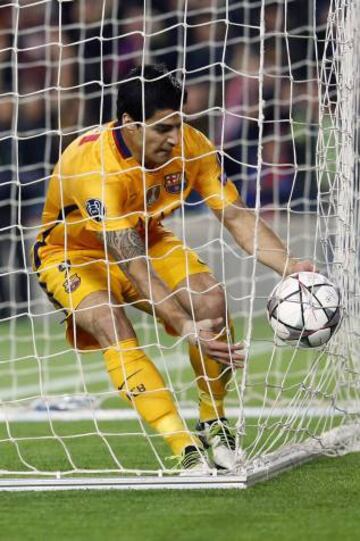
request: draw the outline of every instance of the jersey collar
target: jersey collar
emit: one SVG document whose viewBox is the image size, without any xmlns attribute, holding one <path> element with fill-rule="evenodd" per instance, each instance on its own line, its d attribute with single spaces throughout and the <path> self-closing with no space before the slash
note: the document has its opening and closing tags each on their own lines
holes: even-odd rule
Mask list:
<svg viewBox="0 0 360 541">
<path fill-rule="evenodd" d="M 131 157 L 132 157 L 132 155 L 124 140 L 121 129 L 121 125 L 118 121 L 114 124 L 113 131 L 113 135 L 116 146 L 122 158 L 127 159 Z"/>
</svg>

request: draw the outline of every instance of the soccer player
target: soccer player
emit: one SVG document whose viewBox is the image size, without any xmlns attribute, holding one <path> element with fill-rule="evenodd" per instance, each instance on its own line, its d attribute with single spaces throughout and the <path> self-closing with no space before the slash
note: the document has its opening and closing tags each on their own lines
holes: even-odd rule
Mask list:
<svg viewBox="0 0 360 541">
<path fill-rule="evenodd" d="M 234 435 L 226 419 L 224 404 L 227 384 L 235 368 L 242 365 L 246 356 L 242 345 L 233 343 L 226 328 L 228 318 L 223 290 L 207 267 L 192 250 L 162 225 L 163 219 L 182 204 L 192 189 L 198 191 L 218 219 L 222 220 L 238 245 L 249 253 L 253 252 L 255 235 L 258 259 L 282 275 L 314 268 L 310 261 L 297 261 L 289 256 L 282 242 L 267 225 L 245 206 L 233 184 L 222 173 L 213 144 L 201 133 L 184 122 L 180 112 L 188 97 L 179 82 L 161 66 L 150 65 L 133 70 L 119 85 L 117 100 L 117 120 L 80 136 L 67 147 L 56 166 L 49 184 L 43 215 L 43 225 L 33 249 L 33 260 L 40 284 L 54 304 L 67 312 L 67 339 L 79 350 L 98 348 L 102 350 L 108 373 L 119 394 L 133 406 L 140 416 L 164 437 L 183 469 L 199 474 L 208 473 L 211 466 L 204 451 L 204 446 L 211 448 L 212 460 L 218 468 L 232 469 L 242 456 L 236 448 Z M 188 339 L 190 361 L 195 373 L 199 394 L 199 420 L 197 437 L 190 433 L 180 415 L 161 375 L 139 344 L 132 325 L 123 308 L 128 303 L 151 313 L 165 324 L 167 331 Z"/>
</svg>

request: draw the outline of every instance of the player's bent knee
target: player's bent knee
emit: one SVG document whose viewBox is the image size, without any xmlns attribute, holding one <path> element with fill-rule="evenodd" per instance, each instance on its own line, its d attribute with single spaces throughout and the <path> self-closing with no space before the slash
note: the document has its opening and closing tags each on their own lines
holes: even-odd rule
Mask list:
<svg viewBox="0 0 360 541">
<path fill-rule="evenodd" d="M 118 307 L 114 308 L 105 303 L 94 306 L 82 304 L 78 309 L 76 315 L 76 324 L 94 336 L 101 346 L 105 348 L 112 345 L 116 344 L 118 341 L 134 337 L 135 335 L 131 324 L 127 318 L 124 311 Z"/>
<path fill-rule="evenodd" d="M 134 337 L 135 335 L 132 327 L 123 310 L 119 308 L 102 307 L 101 310 L 97 309 L 95 314 L 93 316 L 92 326 L 94 330 L 94 333 L 100 344 L 100 345 L 105 346 L 113 345 L 122 340 Z"/>
</svg>

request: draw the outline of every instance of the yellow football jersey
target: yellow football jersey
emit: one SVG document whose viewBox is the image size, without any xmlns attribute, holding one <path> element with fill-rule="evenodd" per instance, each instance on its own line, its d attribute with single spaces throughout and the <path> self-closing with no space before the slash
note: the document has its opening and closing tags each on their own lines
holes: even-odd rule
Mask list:
<svg viewBox="0 0 360 541">
<path fill-rule="evenodd" d="M 192 190 L 196 190 L 212 209 L 221 209 L 234 202 L 238 195 L 235 185 L 222 175 L 215 148 L 203 133 L 184 123 L 182 142 L 173 149 L 171 159 L 164 165 L 155 170 L 144 170 L 131 154 L 122 136 L 121 129 L 116 122 L 105 124 L 101 130 L 90 131 L 74 140 L 65 150 L 56 166 L 49 184 L 42 220 L 42 228 L 34 247 L 34 262 L 36 268 L 47 255 L 59 251 L 89 249 L 100 250 L 102 245 L 93 232 L 138 227 L 145 223 L 160 221 L 181 205 Z"/>
</svg>

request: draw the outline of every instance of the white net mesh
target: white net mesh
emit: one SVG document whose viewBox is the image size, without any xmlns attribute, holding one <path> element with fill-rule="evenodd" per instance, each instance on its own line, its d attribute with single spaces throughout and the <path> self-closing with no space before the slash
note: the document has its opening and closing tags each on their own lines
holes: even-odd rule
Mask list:
<svg viewBox="0 0 360 541">
<path fill-rule="evenodd" d="M 99 353 L 81 355 L 65 342 L 59 314 L 40 292 L 28 255 L 41 221 L 42 204 L 51 172 L 62 151 L 74 137 L 115 118 L 118 81 L 133 67 L 148 62 L 164 62 L 187 86 L 189 93 L 186 121 L 203 131 L 217 145 L 223 165 L 245 201 L 270 223 L 297 256 L 310 258 L 341 287 L 346 312 L 341 330 L 323 351 L 306 351 L 277 346 L 265 318 L 265 301 L 278 276 L 241 251 L 195 193 L 166 224 L 205 260 L 226 290 L 226 299 L 234 320 L 237 339 L 244 338 L 250 345 L 250 363 L 232 379 L 227 400 L 228 415 L 238 428 L 249 463 L 278 449 L 313 437 L 317 442 L 323 433 L 358 416 L 359 405 L 358 204 L 359 41 L 355 31 L 360 17 L 358 1 L 267 1 L 251 2 L 226 0 L 130 2 L 127 6 L 121 0 L 17 1 L 0 6 L 0 98 L 0 140 L 1 238 L 0 309 L 1 313 L 0 396 L 1 400 L 0 469 L 3 474 L 143 473 L 167 469 L 165 447 L 134 412 L 121 403 L 110 384 Z M 191 429 L 195 426 L 197 396 L 196 385 L 183 341 L 175 341 L 154 325 L 152 318 L 130 308 L 128 312 L 142 345 L 162 373 Z"/>
</svg>

